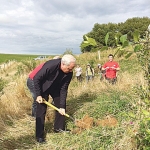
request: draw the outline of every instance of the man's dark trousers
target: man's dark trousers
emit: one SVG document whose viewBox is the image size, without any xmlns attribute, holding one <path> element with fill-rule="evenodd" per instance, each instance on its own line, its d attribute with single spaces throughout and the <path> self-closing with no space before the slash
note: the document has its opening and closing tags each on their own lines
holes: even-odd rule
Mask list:
<svg viewBox="0 0 150 150">
<path fill-rule="evenodd" d="M 47 105 L 42 103 L 37 103 L 36 119 L 36 137 L 39 138 L 43 138 L 44 136 L 44 128 L 45 118 L 47 107 Z M 65 116 L 61 115 L 58 111 L 55 111 L 55 114 L 54 129 L 60 130 L 59 129 L 65 130 Z M 60 97 L 58 91 L 56 95 L 56 91 L 55 93 L 51 94 L 52 98 L 53 98 L 54 104 L 57 108 L 60 108 Z M 46 101 L 48 99 L 44 96 L 41 97 L 45 97 Z"/>
<path fill-rule="evenodd" d="M 34 100 L 33 102 L 34 104 L 34 112 L 36 116 L 36 138 L 44 138 L 44 130 L 45 118 L 47 107 L 47 105 L 43 103 L 40 103 L 36 102 L 36 95 L 34 87 L 34 83 L 32 79 L 28 78 L 27 83 L 27 85 L 31 93 Z M 54 129 L 60 129 L 64 130 L 65 128 L 65 116 L 61 115 L 58 111 L 55 111 L 55 118 L 54 125 Z M 48 100 L 48 95 L 51 95 L 52 99 L 53 97 L 54 105 L 58 108 L 60 108 L 60 97 L 59 90 L 54 89 L 56 90 L 52 91 L 48 94 L 43 94 L 42 96 L 47 102 Z M 33 111 L 33 107 L 32 105 L 32 109 Z"/>
</svg>

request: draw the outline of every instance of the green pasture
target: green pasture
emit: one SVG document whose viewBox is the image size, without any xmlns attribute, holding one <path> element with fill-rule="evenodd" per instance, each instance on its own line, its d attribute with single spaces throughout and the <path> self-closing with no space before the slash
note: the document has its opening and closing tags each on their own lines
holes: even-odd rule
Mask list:
<svg viewBox="0 0 150 150">
<path fill-rule="evenodd" d="M 40 55 L 33 55 L 19 54 L 0 54 L 0 64 L 3 63 L 5 63 L 9 61 L 10 60 L 22 61 L 23 60 L 29 60 L 35 58 L 39 56 L 42 56 Z M 48 57 L 50 56 L 45 55 Z"/>
<path fill-rule="evenodd" d="M 23 60 L 36 58 L 36 57 L 40 55 L 30 55 L 16 54 L 0 54 L 0 64 L 3 63 L 8 62 L 10 60 L 15 60 L 19 61 Z"/>
</svg>

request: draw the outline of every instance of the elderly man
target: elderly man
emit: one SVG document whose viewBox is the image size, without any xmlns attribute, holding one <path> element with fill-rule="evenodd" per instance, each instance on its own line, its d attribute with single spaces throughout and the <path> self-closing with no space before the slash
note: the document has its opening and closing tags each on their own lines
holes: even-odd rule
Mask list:
<svg viewBox="0 0 150 150">
<path fill-rule="evenodd" d="M 48 100 L 49 95 L 53 98 L 54 104 L 58 109 L 59 107 L 59 111 L 60 112 L 56 111 L 54 125 L 54 131 L 58 133 L 59 132 L 65 132 L 65 115 L 64 117 L 66 110 L 66 102 L 68 87 L 72 78 L 73 74 L 73 70 L 76 64 L 76 60 L 72 55 L 68 54 L 67 54 L 62 57 L 63 58 L 49 60 L 43 64 L 40 65 L 31 72 L 27 81 L 27 85 L 31 93 L 33 98 L 36 103 L 36 108 L 35 106 L 33 114 L 34 113 L 36 117 L 36 136 L 37 142 L 41 143 L 45 141 L 44 136 L 44 130 L 45 116 L 47 108 L 46 104 L 42 103 L 42 98 L 44 98 L 47 102 Z"/>
</svg>

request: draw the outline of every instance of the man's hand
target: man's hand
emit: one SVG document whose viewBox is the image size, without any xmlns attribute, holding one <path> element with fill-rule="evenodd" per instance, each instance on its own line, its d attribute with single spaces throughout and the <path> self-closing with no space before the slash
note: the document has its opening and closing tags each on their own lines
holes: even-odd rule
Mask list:
<svg viewBox="0 0 150 150">
<path fill-rule="evenodd" d="M 38 96 L 36 100 L 38 103 L 43 103 L 42 96 Z"/>
<path fill-rule="evenodd" d="M 65 114 L 65 109 L 64 108 L 61 108 L 60 107 L 59 112 L 61 115 L 65 115 L 66 113 Z"/>
<path fill-rule="evenodd" d="M 111 67 L 106 67 L 105 70 L 107 70 Z"/>
<path fill-rule="evenodd" d="M 114 67 L 112 67 L 110 68 L 116 70 L 116 68 Z"/>
</svg>

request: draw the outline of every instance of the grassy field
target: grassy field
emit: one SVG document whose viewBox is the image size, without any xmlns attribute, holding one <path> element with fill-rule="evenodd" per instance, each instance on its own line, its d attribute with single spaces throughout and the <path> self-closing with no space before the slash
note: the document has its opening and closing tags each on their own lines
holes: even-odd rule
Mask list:
<svg viewBox="0 0 150 150">
<path fill-rule="evenodd" d="M 10 60 L 14 60 L 21 61 L 23 59 L 32 59 L 37 57 L 37 55 L 28 55 L 14 54 L 0 54 L 0 63 L 2 63 L 6 62 Z"/>
<path fill-rule="evenodd" d="M 23 54 L 25 55 L 21 54 L 0 54 L 0 64 L 3 63 L 5 63 L 9 61 L 10 60 L 14 60 L 18 61 L 27 60 L 33 59 L 41 55 L 27 55 Z M 49 57 L 48 55 L 47 57 Z"/>
<path fill-rule="evenodd" d="M 141 120 L 141 109 L 145 109 L 145 103 L 135 94 L 134 89 L 138 84 L 144 86 L 145 82 L 141 68 L 134 56 L 127 60 L 123 58 L 115 58 L 115 60 L 119 62 L 121 69 L 118 74 L 118 81 L 116 85 L 110 85 L 104 80 L 100 81 L 97 73 L 97 64 L 100 63 L 102 64 L 107 61 L 107 57 L 109 53 L 113 53 L 115 52 L 110 50 L 101 54 L 101 59 L 99 60 L 96 53 L 81 54 L 77 59 L 78 64 L 80 64 L 83 70 L 83 79 L 82 83 L 77 83 L 75 75 L 69 87 L 67 102 L 67 113 L 77 121 L 73 122 L 70 118 L 66 118 L 67 127 L 73 131 L 67 135 L 67 133 L 59 134 L 54 133 L 53 130 L 54 110 L 48 106 L 45 128 L 46 138 L 47 143 L 41 145 L 35 142 L 35 121 L 31 116 L 31 110 L 32 98 L 26 86 L 26 80 L 29 72 L 31 71 L 28 65 L 17 63 L 13 65 L 5 71 L 1 71 L 2 78 L 7 81 L 1 95 L 0 103 L 1 107 L 0 112 L 0 148 L 5 150 L 12 149 L 25 150 L 23 149 L 42 150 L 139 150 L 141 149 L 137 141 L 136 136 L 139 132 L 139 124 Z M 88 62 L 92 62 L 96 73 L 94 80 L 87 84 L 85 80 L 85 67 Z M 17 74 L 17 65 L 22 65 L 24 70 L 20 70 L 20 74 Z M 28 64 L 30 64 L 29 60 Z"/>
</svg>

